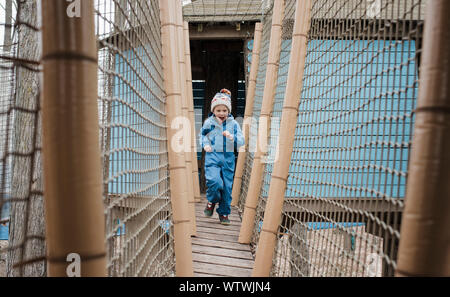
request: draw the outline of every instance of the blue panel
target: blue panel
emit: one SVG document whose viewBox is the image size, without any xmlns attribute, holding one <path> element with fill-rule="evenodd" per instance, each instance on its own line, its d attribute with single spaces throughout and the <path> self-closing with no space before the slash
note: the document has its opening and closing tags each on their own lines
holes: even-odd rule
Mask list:
<svg viewBox="0 0 450 297">
<path fill-rule="evenodd" d="M 308 224 L 307 222 L 307 227 L 310 231 L 313 230 L 333 229 L 338 227 L 342 228 L 346 228 L 363 226 L 366 224 L 362 223 L 337 223 L 319 222 L 309 222 Z"/>
<path fill-rule="evenodd" d="M 7 224 L 6 226 L 0 225 L 0 226 L 0 240 L 8 240 L 9 236 L 9 229 Z"/>
<path fill-rule="evenodd" d="M 142 195 L 157 195 L 159 175 L 158 169 L 160 156 L 151 154 L 159 151 L 159 142 L 160 128 L 148 122 L 161 124 L 161 116 L 158 110 L 165 108 L 157 102 L 156 95 L 158 88 L 153 78 L 158 75 L 152 67 L 143 67 L 143 64 L 150 65 L 150 57 L 143 54 L 143 47 L 134 50 L 124 51 L 123 56 L 115 55 L 115 72 L 120 74 L 114 78 L 114 92 L 113 96 L 125 102 L 114 102 L 112 108 L 111 123 L 123 125 L 111 127 L 111 151 L 109 169 L 109 178 L 113 180 L 108 185 L 109 193 L 120 194 L 136 192 Z M 150 47 L 147 51 L 151 51 Z"/>
<path fill-rule="evenodd" d="M 414 119 L 410 116 L 417 100 L 417 77 L 415 61 L 415 43 L 411 41 L 395 41 L 313 40 L 308 43 L 308 53 L 298 121 L 286 197 L 376 197 L 382 195 L 401 198 L 405 196 L 406 176 L 393 174 L 392 170 L 407 173 L 409 147 Z"/>
<path fill-rule="evenodd" d="M 9 224 L 3 225 L 0 224 L 0 240 L 8 240 L 9 236 Z M 0 211 L 0 217 L 1 219 L 8 218 L 10 209 L 9 203 L 5 203 Z"/>
</svg>

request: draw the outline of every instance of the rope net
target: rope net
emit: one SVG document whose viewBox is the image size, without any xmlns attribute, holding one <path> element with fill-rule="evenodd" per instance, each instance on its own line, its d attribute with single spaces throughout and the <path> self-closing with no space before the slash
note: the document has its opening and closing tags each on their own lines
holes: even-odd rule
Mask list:
<svg viewBox="0 0 450 297">
<path fill-rule="evenodd" d="M 414 119 L 414 110 L 417 99 L 419 67 L 425 1 L 412 0 L 408 1 L 337 1 L 333 3 L 325 1 L 313 1 L 312 14 L 304 78 L 289 179 L 286 194 L 286 204 L 281 231 L 290 230 L 290 267 L 292 275 L 331 276 L 392 276 L 395 270 L 400 228 L 407 178 L 409 156 Z"/>
<path fill-rule="evenodd" d="M 278 73 L 277 80 L 277 85 L 273 105 L 270 125 L 270 129 L 268 137 L 268 151 L 265 162 L 263 177 L 263 184 L 258 201 L 258 210 L 256 218 L 258 226 L 253 233 L 252 242 L 254 246 L 254 250 L 256 250 L 259 239 L 259 235 L 261 231 L 269 188 L 273 166 L 279 157 L 279 153 L 276 148 L 280 128 L 280 124 L 285 93 L 289 68 L 289 62 L 292 42 L 292 38 L 295 14 L 296 0 L 286 0 L 284 5 L 284 18 L 282 24 L 281 47 L 280 52 Z"/>
<path fill-rule="evenodd" d="M 408 163 L 417 97 L 426 0 L 313 0 L 302 91 L 276 252 L 273 261 L 272 276 L 392 276 L 396 268 L 397 252 L 408 171 Z M 109 276 L 173 276 L 175 263 L 173 229 L 169 187 L 165 100 L 163 85 L 160 23 L 158 1 L 132 0 L 95 0 L 95 14 L 98 51 L 98 98 L 101 156 L 103 167 L 103 190 L 108 258 L 107 268 Z M 37 0 L 12 1 L 0 0 L 0 276 L 46 276 L 45 230 L 41 154 L 41 120 L 40 116 L 41 64 L 40 26 L 37 15 Z M 183 1 L 184 19 L 193 22 L 210 22 L 263 21 L 263 31 L 252 118 L 258 119 L 261 112 L 270 40 L 273 1 L 239 0 L 217 1 Z M 270 127 L 269 143 L 251 246 L 256 249 L 262 225 L 273 166 L 282 153 L 277 151 L 277 138 L 287 79 L 296 0 L 285 0 L 285 6 L 277 83 Z M 248 190 L 259 124 L 252 120 L 238 207 L 242 214 Z"/>
<path fill-rule="evenodd" d="M 392 276 L 396 267 L 397 252 L 408 171 L 408 164 L 417 95 L 423 24 L 426 1 L 418 0 L 330 1 L 316 0 L 312 2 L 311 22 L 307 46 L 306 62 L 293 150 L 290 165 L 276 252 L 273 261 L 272 276 Z M 277 84 L 270 129 L 269 144 L 256 218 L 252 246 L 256 249 L 264 215 L 273 165 L 282 152 L 275 151 L 285 90 L 290 51 L 295 1 L 287 0 L 285 4 L 282 41 Z M 257 119 L 260 110 L 266 64 L 271 21 L 270 12 L 263 19 L 264 31 L 253 115 Z M 238 209 L 242 211 L 247 192 L 253 154 L 248 151 Z M 255 132 L 249 136 L 255 141 Z"/>
<path fill-rule="evenodd" d="M 277 254 L 273 275 L 312 276 L 392 276 L 395 271 L 402 213 L 408 172 L 408 163 L 414 119 L 414 110 L 417 98 L 420 55 L 425 0 L 401 1 L 313 1 L 312 14 L 302 92 L 288 182 Z"/>
<path fill-rule="evenodd" d="M 113 0 L 95 0 L 95 21 L 98 50 L 98 98 L 101 156 L 103 167 L 103 181 L 106 231 L 105 243 L 108 251 L 108 275 L 113 276 L 173 276 L 174 272 L 173 234 L 169 188 L 165 104 L 162 73 L 161 36 L 158 1 Z M 0 206 L 1 213 L 0 232 L 0 276 L 46 276 L 45 218 L 43 204 L 43 171 L 41 161 L 41 126 L 40 122 L 41 54 L 40 27 L 36 0 L 16 1 L 1 0 L 0 5 Z"/>
<path fill-rule="evenodd" d="M 270 6 L 270 10 L 267 11 L 263 18 L 263 28 L 261 41 L 260 58 L 255 90 L 253 113 L 252 119 L 258 119 L 261 109 L 264 90 L 265 79 L 270 41 L 270 37 L 273 3 Z M 243 167 L 242 184 L 237 207 L 241 216 L 244 211 L 245 200 L 249 186 L 251 172 L 256 146 L 256 139 L 258 131 L 258 124 L 257 120 L 251 120 L 249 131 L 249 140 L 247 145 L 247 151 L 244 168 Z M 262 218 L 256 220 L 259 222 Z"/>
<path fill-rule="evenodd" d="M 41 67 L 40 63 L 41 49 L 39 42 L 40 34 L 36 1 L 31 0 L 21 1 L 12 1 L 2 0 L 0 4 L 0 215 L 0 276 L 46 276 L 45 226 L 43 202 L 43 183 L 41 149 L 41 124 L 40 107 Z"/>
<path fill-rule="evenodd" d="M 110 276 L 174 276 L 173 230 L 172 226 L 168 171 L 168 159 L 166 129 L 165 96 L 163 86 L 160 20 L 158 1 L 128 1 L 122 0 L 108 1 L 96 0 L 96 21 L 99 46 L 99 101 L 101 146 L 102 150 L 104 195 L 107 234 L 108 262 L 108 271 Z"/>
</svg>

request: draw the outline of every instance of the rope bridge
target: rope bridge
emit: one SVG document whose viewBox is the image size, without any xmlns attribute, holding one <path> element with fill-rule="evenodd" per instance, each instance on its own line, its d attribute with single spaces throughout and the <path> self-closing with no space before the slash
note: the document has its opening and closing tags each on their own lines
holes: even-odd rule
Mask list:
<svg viewBox="0 0 450 297">
<path fill-rule="evenodd" d="M 402 0 L 332 1 L 318 0 L 199 0 L 191 1 L 123 0 L 67 1 L 47 0 L 39 13 L 36 0 L 16 1 L 0 0 L 0 256 L 0 276 L 67 276 L 68 255 L 79 255 L 85 276 L 340 276 L 449 275 L 446 249 L 448 218 L 448 156 L 448 89 L 444 80 L 449 68 L 447 0 Z M 206 25 L 213 23 L 251 24 L 254 29 L 246 38 L 253 46 L 244 52 L 246 63 L 246 107 L 242 125 L 246 144 L 238 153 L 233 191 L 231 226 L 220 227 L 215 218 L 203 218 L 204 197 L 200 192 L 195 124 L 188 22 Z"/>
</svg>

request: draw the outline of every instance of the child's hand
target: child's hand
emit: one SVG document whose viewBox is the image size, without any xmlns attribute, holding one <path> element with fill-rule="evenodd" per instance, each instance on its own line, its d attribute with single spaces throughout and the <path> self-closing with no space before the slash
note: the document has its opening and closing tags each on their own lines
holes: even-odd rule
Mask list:
<svg viewBox="0 0 450 297">
<path fill-rule="evenodd" d="M 221 134 L 224 134 L 222 135 L 226 137 L 230 140 L 233 141 L 234 137 L 229 131 L 225 131 Z"/>
<path fill-rule="evenodd" d="M 212 147 L 208 145 L 207 144 L 204 148 L 205 151 L 207 152 L 211 152 L 212 151 Z"/>
</svg>

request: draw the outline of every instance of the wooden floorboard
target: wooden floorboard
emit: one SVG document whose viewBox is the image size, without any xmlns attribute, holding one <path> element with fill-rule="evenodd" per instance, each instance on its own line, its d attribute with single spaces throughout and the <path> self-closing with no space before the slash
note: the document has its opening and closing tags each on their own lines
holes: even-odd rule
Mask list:
<svg viewBox="0 0 450 297">
<path fill-rule="evenodd" d="M 221 225 L 215 225 L 213 226 L 217 229 L 229 230 L 233 230 L 239 232 L 240 230 L 240 226 L 238 225 L 231 225 L 227 226 Z M 201 227 L 205 227 L 210 228 L 211 226 L 210 222 L 201 221 L 197 220 L 196 223 L 197 228 Z"/>
<path fill-rule="evenodd" d="M 249 251 L 250 251 L 248 245 L 238 243 L 221 241 L 213 240 L 201 238 L 197 238 L 192 240 L 195 240 L 195 244 L 197 245 L 201 245 L 213 247 L 225 248 L 234 250 Z"/>
<path fill-rule="evenodd" d="M 216 275 L 206 274 L 202 273 L 194 272 L 194 277 L 222 277 L 218 275 Z"/>
<path fill-rule="evenodd" d="M 193 268 L 194 266 L 194 273 L 199 273 L 215 275 L 219 276 L 232 277 L 250 277 L 252 269 L 241 268 L 237 267 L 233 267 L 222 265 L 198 262 L 194 261 Z"/>
<path fill-rule="evenodd" d="M 212 215 L 214 216 L 209 217 L 205 217 L 202 210 L 201 214 L 200 212 L 196 212 L 196 220 L 205 222 L 209 222 L 220 223 L 219 219 L 217 214 Z M 240 225 L 241 221 L 241 219 L 237 216 L 229 216 L 229 221 L 230 219 L 231 223 L 235 223 L 239 225 Z"/>
<path fill-rule="evenodd" d="M 254 264 L 254 260 L 249 245 L 238 243 L 241 221 L 236 209 L 232 207 L 232 212 L 229 216 L 231 224 L 227 226 L 221 225 L 216 212 L 210 217 L 205 217 L 203 211 L 206 204 L 206 200 L 203 196 L 202 202 L 196 203 L 196 212 L 197 234 L 192 240 L 193 265 L 194 269 L 194 276 L 203 277 L 247 277 L 251 276 L 251 272 Z"/>
<path fill-rule="evenodd" d="M 230 229 L 228 230 L 220 228 L 221 229 L 217 228 L 211 229 L 213 228 L 202 226 L 198 226 L 197 224 L 197 231 L 203 233 L 209 233 L 227 235 L 236 235 L 236 230 Z"/>
<path fill-rule="evenodd" d="M 246 268 L 252 269 L 253 267 L 253 260 L 242 259 L 226 257 L 226 256 L 209 255 L 205 254 L 204 254 L 197 253 L 193 254 L 193 260 L 197 262 L 207 263 L 211 263 L 219 265 L 229 266 L 233 267 Z"/>
<path fill-rule="evenodd" d="M 196 253 L 213 255 L 217 255 L 226 256 L 232 258 L 238 258 L 250 260 L 254 260 L 250 251 L 234 250 L 225 248 L 196 245 L 194 242 L 192 245 L 192 251 Z"/>
</svg>

